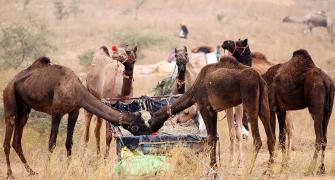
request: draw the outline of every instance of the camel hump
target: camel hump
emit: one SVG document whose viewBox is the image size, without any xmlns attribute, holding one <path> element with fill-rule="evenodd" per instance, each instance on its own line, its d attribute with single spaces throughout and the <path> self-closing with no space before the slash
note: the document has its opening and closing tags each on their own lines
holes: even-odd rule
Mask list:
<svg viewBox="0 0 335 180">
<path fill-rule="evenodd" d="M 105 46 L 101 46 L 100 48 L 106 55 L 110 57 L 110 54 L 108 48 Z"/>
<path fill-rule="evenodd" d="M 293 57 L 298 57 L 299 56 L 303 57 L 303 58 L 308 60 L 312 60 L 311 56 L 310 55 L 307 50 L 303 49 L 300 49 L 293 52 Z"/>
<path fill-rule="evenodd" d="M 256 52 L 252 53 L 252 58 L 262 59 L 267 61 L 267 59 L 265 55 L 260 52 Z"/>
<path fill-rule="evenodd" d="M 38 68 L 47 66 L 51 65 L 51 62 L 50 58 L 46 57 L 42 56 L 44 57 L 41 57 L 34 61 L 32 65 L 31 64 L 30 68 Z"/>
</svg>

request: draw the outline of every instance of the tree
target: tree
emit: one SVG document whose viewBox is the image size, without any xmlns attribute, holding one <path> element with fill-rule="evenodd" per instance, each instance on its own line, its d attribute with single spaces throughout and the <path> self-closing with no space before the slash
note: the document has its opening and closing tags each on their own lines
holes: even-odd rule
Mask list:
<svg viewBox="0 0 335 180">
<path fill-rule="evenodd" d="M 20 66 L 24 62 L 28 59 L 31 61 L 41 56 L 45 55 L 51 50 L 56 50 L 49 42 L 47 37 L 49 33 L 44 25 L 34 23 L 31 21 L 29 21 L 28 24 L 22 24 L 14 25 L 7 27 L 1 28 L 0 49 L 0 62 L 1 68 L 5 68 L 12 67 L 16 68 Z"/>
</svg>

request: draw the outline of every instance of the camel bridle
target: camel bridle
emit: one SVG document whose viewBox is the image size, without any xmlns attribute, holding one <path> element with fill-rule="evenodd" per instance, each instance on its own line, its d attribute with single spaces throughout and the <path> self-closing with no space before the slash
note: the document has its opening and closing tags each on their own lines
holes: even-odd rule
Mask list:
<svg viewBox="0 0 335 180">
<path fill-rule="evenodd" d="M 234 44 L 234 45 L 232 53 L 233 55 L 235 53 L 237 49 L 243 49 L 243 51 L 239 54 L 242 55 L 243 55 L 245 51 L 249 46 L 250 45 L 242 46 L 238 46 L 235 40 L 234 42 L 233 40 Z"/>
</svg>

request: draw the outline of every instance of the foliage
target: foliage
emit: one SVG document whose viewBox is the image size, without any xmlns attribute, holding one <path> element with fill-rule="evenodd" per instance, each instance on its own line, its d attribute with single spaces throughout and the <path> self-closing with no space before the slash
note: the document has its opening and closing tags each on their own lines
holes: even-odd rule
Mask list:
<svg viewBox="0 0 335 180">
<path fill-rule="evenodd" d="M 172 92 L 172 88 L 174 81 L 174 79 L 169 76 L 170 77 L 168 77 L 157 83 L 156 88 L 155 86 L 154 91 L 155 95 L 167 95 L 171 93 Z"/>
<path fill-rule="evenodd" d="M 117 33 L 116 34 L 117 39 L 118 37 L 119 44 L 123 44 L 123 45 L 127 44 L 133 46 L 137 45 L 138 47 L 139 45 L 140 49 L 148 47 L 156 44 L 162 41 L 166 41 L 169 39 L 165 37 L 156 33 L 151 32 L 147 32 L 129 31 L 121 31 Z"/>
<path fill-rule="evenodd" d="M 61 0 L 57 0 L 55 1 L 54 2 L 54 7 L 55 9 L 54 14 L 58 20 L 62 20 L 66 17 L 72 14 L 75 16 L 76 16 L 81 12 L 80 5 L 80 1 L 82 0 L 72 0 L 69 6 L 67 7 Z"/>
<path fill-rule="evenodd" d="M 88 67 L 90 65 L 94 55 L 94 51 L 93 50 L 89 50 L 87 51 L 86 51 L 83 53 L 79 55 L 78 54 L 78 58 L 80 62 L 80 64 L 84 66 L 84 67 Z"/>
<path fill-rule="evenodd" d="M 54 6 L 55 10 L 54 14 L 58 20 L 61 20 L 69 14 L 69 12 L 66 8 L 62 1 L 58 0 L 57 0 L 54 2 Z"/>
<path fill-rule="evenodd" d="M 0 58 L 1 58 L 0 62 L 1 68 L 5 68 L 12 67 L 16 68 L 20 66 L 24 62 L 28 59 L 31 61 L 43 55 L 45 55 L 51 50 L 55 50 L 55 48 L 49 43 L 48 38 L 49 33 L 46 28 L 45 24 L 37 24 L 30 20 L 27 24 L 22 24 L 12 25 L 7 27 L 3 27 L 1 30 L 2 35 L 0 41 Z"/>
</svg>

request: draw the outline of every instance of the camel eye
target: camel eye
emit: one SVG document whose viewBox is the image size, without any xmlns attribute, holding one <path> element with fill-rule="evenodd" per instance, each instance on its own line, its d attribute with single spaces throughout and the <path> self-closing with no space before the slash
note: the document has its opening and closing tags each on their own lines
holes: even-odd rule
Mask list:
<svg viewBox="0 0 335 180">
<path fill-rule="evenodd" d="M 126 51 L 126 54 L 129 55 L 132 53 L 130 51 Z"/>
</svg>

